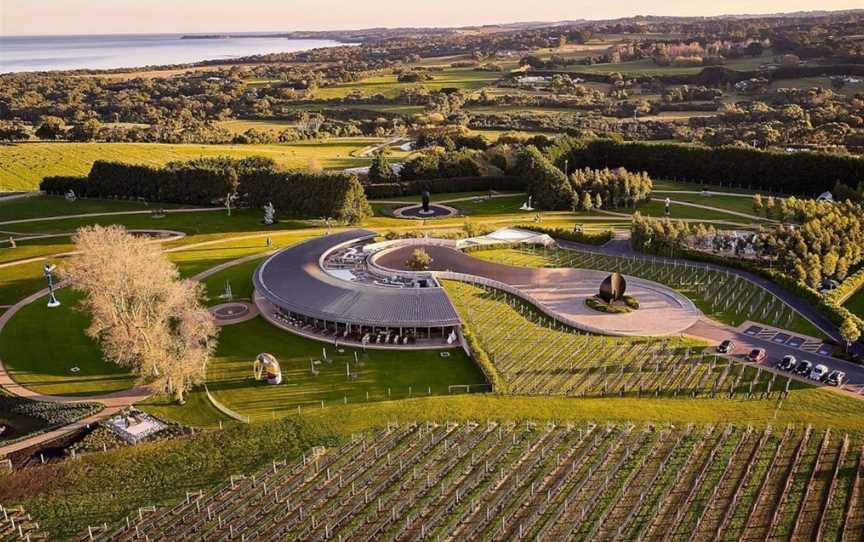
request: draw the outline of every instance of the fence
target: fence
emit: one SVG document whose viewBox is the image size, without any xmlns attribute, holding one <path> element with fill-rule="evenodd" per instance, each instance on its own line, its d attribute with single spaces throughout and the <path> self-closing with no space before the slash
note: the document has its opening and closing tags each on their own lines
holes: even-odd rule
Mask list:
<svg viewBox="0 0 864 542">
<path fill-rule="evenodd" d="M 204 384 L 205 393 L 208 399 L 214 407 L 227 416 L 231 418 L 246 424 L 250 423 L 250 418 L 240 414 L 219 402 L 210 392 L 206 384 Z"/>
</svg>

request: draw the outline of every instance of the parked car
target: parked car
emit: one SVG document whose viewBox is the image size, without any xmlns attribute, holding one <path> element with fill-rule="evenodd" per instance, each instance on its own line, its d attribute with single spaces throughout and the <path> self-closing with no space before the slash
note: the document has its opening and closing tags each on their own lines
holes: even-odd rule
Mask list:
<svg viewBox="0 0 864 542">
<path fill-rule="evenodd" d="M 825 381 L 828 385 L 837 386 L 837 387 L 841 386 L 845 383 L 846 379 L 846 375 L 844 371 L 833 370 L 828 376 Z"/>
<path fill-rule="evenodd" d="M 720 353 L 729 353 L 733 350 L 735 345 L 733 341 L 727 338 L 718 345 L 717 350 Z"/>
<path fill-rule="evenodd" d="M 817 364 L 812 370 L 809 376 L 809 378 L 815 381 L 821 381 L 825 379 L 829 373 L 828 367 L 822 364 Z"/>
<path fill-rule="evenodd" d="M 797 361 L 795 357 L 791 355 L 785 355 L 777 364 L 778 368 L 785 371 L 790 371 L 794 369 L 797 364 Z"/>
<path fill-rule="evenodd" d="M 762 361 L 766 359 L 766 353 L 765 349 L 758 348 L 751 350 L 747 357 L 749 361 L 757 363 Z"/>
<path fill-rule="evenodd" d="M 794 372 L 798 375 L 805 377 L 809 376 L 812 369 L 812 363 L 807 360 L 801 360 L 796 367 Z"/>
</svg>

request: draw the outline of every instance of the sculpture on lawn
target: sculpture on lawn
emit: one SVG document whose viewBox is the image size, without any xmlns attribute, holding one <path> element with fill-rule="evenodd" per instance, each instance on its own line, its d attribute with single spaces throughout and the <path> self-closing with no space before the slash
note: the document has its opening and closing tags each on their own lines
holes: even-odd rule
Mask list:
<svg viewBox="0 0 864 542">
<path fill-rule="evenodd" d="M 617 301 L 621 301 L 624 297 L 626 289 L 626 282 L 623 276 L 619 272 L 614 272 L 605 279 L 601 284 L 599 292 L 599 297 L 608 304 Z"/>
<path fill-rule="evenodd" d="M 422 205 L 422 209 L 421 214 L 430 214 L 430 208 L 429 210 L 430 202 L 430 193 L 428 190 L 424 190 L 421 195 Z"/>
<path fill-rule="evenodd" d="M 264 216 L 263 223 L 266 225 L 273 225 L 275 222 L 275 209 L 272 202 L 268 202 L 268 204 L 264 206 Z"/>
<path fill-rule="evenodd" d="M 256 381 L 260 381 L 266 378 L 268 384 L 277 385 L 282 382 L 282 376 L 280 364 L 273 354 L 266 353 L 262 353 L 257 356 L 253 366 L 254 377 Z"/>
</svg>

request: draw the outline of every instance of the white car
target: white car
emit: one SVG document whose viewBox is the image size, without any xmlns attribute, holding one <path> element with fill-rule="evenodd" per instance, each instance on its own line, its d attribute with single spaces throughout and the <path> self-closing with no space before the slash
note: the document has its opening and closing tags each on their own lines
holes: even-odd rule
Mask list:
<svg viewBox="0 0 864 542">
<path fill-rule="evenodd" d="M 827 366 L 821 364 L 817 364 L 812 370 L 809 376 L 810 379 L 817 381 L 821 381 L 825 379 L 830 372 Z"/>
</svg>

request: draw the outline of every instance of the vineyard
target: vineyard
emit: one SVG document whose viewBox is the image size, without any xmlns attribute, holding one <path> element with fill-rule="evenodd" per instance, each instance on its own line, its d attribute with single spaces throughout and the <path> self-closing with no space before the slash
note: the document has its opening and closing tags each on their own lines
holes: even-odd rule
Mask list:
<svg viewBox="0 0 864 542">
<path fill-rule="evenodd" d="M 209 493 L 193 492 L 173 507 L 143 507 L 119 525 L 91 527 L 79 540 L 245 540 L 361 540 L 605 540 L 700 541 L 723 540 L 861 540 L 864 534 L 862 443 L 844 434 L 788 427 L 779 431 L 732 426 L 688 427 L 595 424 L 571 425 L 512 423 L 392 424 L 374 433 L 355 435 L 340 448 L 314 450 L 296 464 L 276 463 L 250 477 L 234 477 Z"/>
<path fill-rule="evenodd" d="M 635 258 L 564 249 L 540 249 L 533 247 L 518 247 L 514 248 L 474 251 L 470 255 L 511 265 L 522 266 L 590 269 L 620 273 L 653 281 L 674 288 L 693 300 L 701 310 L 719 320 L 737 326 L 748 320 L 756 321 L 773 326 L 819 337 L 819 332 L 785 303 L 770 292 L 736 274 L 717 269 L 710 269 L 701 264 L 684 263 L 646 257 Z"/>
<path fill-rule="evenodd" d="M 34 542 L 48 540 L 47 535 L 39 529 L 39 525 L 32 518 L 21 506 L 13 507 L 5 507 L 0 503 L 0 542 L 6 542 L 21 541 Z"/>
<path fill-rule="evenodd" d="M 519 298 L 494 289 L 460 282 L 447 282 L 446 288 L 469 329 L 474 333 L 504 382 L 508 393 L 575 396 L 666 397 L 732 397 L 750 399 L 775 398 L 803 385 L 784 376 L 713 354 L 691 340 L 676 338 L 661 339 L 601 336 L 586 334 L 553 321 Z"/>
</svg>

